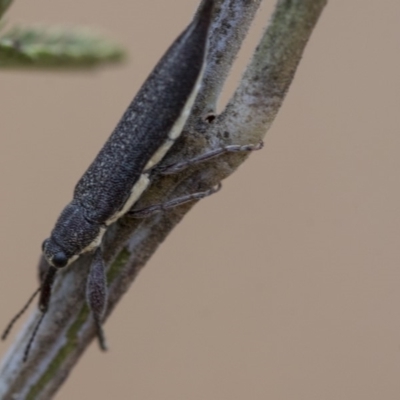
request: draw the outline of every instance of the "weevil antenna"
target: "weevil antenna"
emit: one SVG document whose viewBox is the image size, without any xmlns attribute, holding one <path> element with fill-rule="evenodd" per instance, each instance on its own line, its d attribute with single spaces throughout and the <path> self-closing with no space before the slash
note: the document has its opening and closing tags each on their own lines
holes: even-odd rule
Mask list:
<svg viewBox="0 0 400 400">
<path fill-rule="evenodd" d="M 52 266 L 50 266 L 45 277 L 43 282 L 39 290 L 40 292 L 39 309 L 42 313 L 39 319 L 32 332 L 31 336 L 27 345 L 24 352 L 23 362 L 25 362 L 29 356 L 30 350 L 38 331 L 41 324 L 48 309 L 49 303 L 50 302 L 52 286 L 57 272 L 57 269 Z"/>
<path fill-rule="evenodd" d="M 31 296 L 23 307 L 11 320 L 4 331 L 1 337 L 2 340 L 5 340 L 9 334 L 16 321 L 21 317 L 28 308 L 36 296 L 37 296 L 41 289 L 41 287 L 39 287 Z"/>
<path fill-rule="evenodd" d="M 25 349 L 23 358 L 23 362 L 26 362 L 28 358 L 31 348 L 31 347 L 33 343 L 40 326 L 44 318 L 45 314 L 45 312 L 42 312 L 42 314 L 39 319 L 32 333 L 28 343 Z"/>
</svg>

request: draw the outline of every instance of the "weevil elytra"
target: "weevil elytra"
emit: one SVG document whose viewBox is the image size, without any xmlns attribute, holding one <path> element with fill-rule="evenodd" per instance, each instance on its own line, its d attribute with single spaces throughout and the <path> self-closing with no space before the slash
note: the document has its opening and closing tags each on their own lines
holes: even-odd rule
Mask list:
<svg viewBox="0 0 400 400">
<path fill-rule="evenodd" d="M 49 238 L 43 242 L 42 249 L 48 268 L 40 288 L 35 294 L 40 293 L 39 308 L 42 314 L 27 345 L 24 358 L 28 356 L 33 340 L 49 306 L 53 282 L 59 269 L 67 267 L 83 254 L 90 252 L 94 253 L 87 281 L 86 294 L 88 303 L 92 313 L 100 346 L 105 351 L 106 345 L 101 323 L 106 310 L 107 296 L 106 268 L 101 251 L 102 238 L 108 227 L 131 210 L 133 206 L 149 185 L 151 174 L 180 135 L 200 88 L 205 65 L 209 29 L 213 14 L 214 0 L 205 0 L 191 23 L 175 41 L 160 60 L 131 103 L 108 140 L 75 187 L 72 201 L 62 211 Z M 227 152 L 250 151 L 260 149 L 263 144 L 242 146 L 229 146 L 212 151 L 185 162 L 168 167 L 163 173 L 175 173 L 189 165 L 206 160 Z M 157 205 L 133 213 L 137 217 L 145 217 L 154 212 L 167 209 L 191 200 L 199 199 L 215 192 L 220 187 L 203 192 L 188 195 L 161 205 Z M 7 336 L 13 324 L 32 301 L 33 295 L 25 307 L 12 320 L 3 335 L 3 339 Z"/>
</svg>

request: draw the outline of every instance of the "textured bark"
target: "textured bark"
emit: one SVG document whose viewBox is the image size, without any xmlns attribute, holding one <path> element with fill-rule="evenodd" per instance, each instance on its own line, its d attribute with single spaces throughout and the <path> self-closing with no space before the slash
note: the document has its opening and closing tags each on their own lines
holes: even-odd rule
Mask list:
<svg viewBox="0 0 400 400">
<path fill-rule="evenodd" d="M 184 160 L 214 148 L 230 144 L 255 144 L 262 140 L 278 111 L 291 82 L 305 46 L 327 0 L 279 0 L 271 20 L 236 91 L 222 114 L 212 119 L 204 117 L 214 112 L 216 102 L 232 64 L 261 0 L 220 0 L 211 32 L 209 59 L 203 86 L 181 139 L 168 154 L 163 164 Z M 26 344 L 39 313 L 35 311 L 20 333 L 3 361 L 0 373 L 0 399 L 49 399 L 57 391 L 95 335 L 94 324 L 85 301 L 85 287 L 91 259 L 89 254 L 80 259 L 58 277 L 49 309 L 26 364 L 21 362 Z M 146 219 L 132 219 L 125 217 L 110 227 L 104 239 L 104 250 L 109 286 L 107 316 L 111 313 L 119 300 L 132 283 L 139 272 L 166 237 L 194 204 L 190 203 Z M 190 168 L 178 174 L 157 178 L 135 208 L 140 208 L 190 193 L 210 188 L 234 172 L 249 154 L 229 154 Z"/>
</svg>

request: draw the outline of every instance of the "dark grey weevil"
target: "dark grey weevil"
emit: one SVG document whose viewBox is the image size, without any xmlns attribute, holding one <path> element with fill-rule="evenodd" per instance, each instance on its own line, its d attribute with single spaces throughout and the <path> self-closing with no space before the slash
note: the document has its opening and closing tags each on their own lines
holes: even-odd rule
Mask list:
<svg viewBox="0 0 400 400">
<path fill-rule="evenodd" d="M 209 26 L 212 19 L 214 0 L 205 0 L 191 23 L 175 41 L 158 63 L 122 117 L 120 121 L 100 152 L 76 185 L 72 201 L 64 208 L 53 229 L 49 238 L 44 241 L 42 247 L 43 255 L 49 266 L 41 286 L 29 300 L 22 310 L 14 317 L 2 335 L 2 339 L 6 338 L 14 323 L 28 307 L 36 294 L 40 293 L 39 308 L 42 314 L 34 329 L 25 351 L 24 360 L 26 360 L 31 346 L 49 305 L 52 287 L 58 269 L 68 266 L 83 254 L 89 252 L 94 252 L 86 289 L 87 300 L 95 322 L 97 335 L 101 349 L 107 349 L 101 323 L 106 310 L 107 298 L 107 285 L 105 271 L 105 266 L 100 247 L 103 236 L 109 226 L 129 211 L 149 185 L 151 171 L 162 159 L 180 135 L 200 88 L 206 59 Z M 227 152 L 250 151 L 260 149 L 263 143 L 257 145 L 229 146 L 214 150 L 183 163 L 173 165 L 167 173 L 175 173 L 189 165 L 207 160 Z M 149 207 L 149 210 L 135 212 L 135 216 L 143 216 L 193 200 L 202 198 L 215 192 L 218 188 L 176 199 L 162 206 Z"/>
<path fill-rule="evenodd" d="M 58 269 L 68 266 L 84 253 L 95 251 L 87 283 L 87 299 L 96 324 L 97 334 L 101 349 L 106 348 L 101 322 L 106 308 L 107 298 L 107 286 L 105 274 L 105 267 L 100 248 L 103 236 L 109 226 L 129 211 L 150 183 L 150 172 L 163 158 L 179 136 L 188 117 L 201 84 L 207 50 L 208 32 L 213 12 L 214 0 L 206 0 L 196 14 L 193 20 L 166 52 L 149 76 L 131 103 L 102 149 L 78 182 L 75 188 L 72 201 L 62 211 L 49 238 L 43 242 L 42 250 L 49 267 L 41 286 L 39 305 L 42 315 L 28 344 L 25 353 L 26 360 L 36 332 L 49 306 L 52 285 Z M 10 323 L 3 335 L 4 340 L 20 313 Z"/>
<path fill-rule="evenodd" d="M 87 299 L 95 321 L 100 345 L 102 349 L 106 348 L 101 322 L 106 308 L 107 290 L 105 267 L 100 248 L 103 236 L 109 226 L 129 211 L 150 183 L 149 177 L 151 169 L 159 163 L 179 136 L 188 117 L 201 84 L 205 61 L 209 28 L 212 16 L 214 1 L 209 0 L 204 3 L 192 22 L 165 53 L 143 85 L 100 152 L 76 185 L 72 201 L 64 208 L 49 238 L 44 241 L 42 248 L 44 256 L 50 267 L 44 280 L 39 303 L 40 310 L 45 313 L 48 307 L 52 284 L 57 269 L 66 267 L 84 253 L 96 250 L 88 277 L 87 288 Z"/>
</svg>

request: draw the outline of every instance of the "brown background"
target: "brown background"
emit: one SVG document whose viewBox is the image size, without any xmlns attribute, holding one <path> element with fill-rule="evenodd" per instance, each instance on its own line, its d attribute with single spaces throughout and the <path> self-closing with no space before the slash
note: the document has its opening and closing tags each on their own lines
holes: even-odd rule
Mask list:
<svg viewBox="0 0 400 400">
<path fill-rule="evenodd" d="M 236 174 L 225 182 L 221 193 L 200 202 L 162 246 L 106 324 L 110 352 L 102 355 L 94 342 L 59 393 L 56 399 L 285 399 L 329 400 L 344 399 L 400 399 L 400 193 L 399 189 L 400 1 L 351 0 L 329 2 L 314 32 L 281 112 L 267 135 L 265 150 L 254 154 Z M 120 0 L 116 2 L 35 0 L 17 1 L 7 17 L 14 22 L 95 26 L 126 45 L 131 56 L 126 66 L 102 69 L 93 73 L 41 73 L 0 71 L 0 158 L 1 218 L 0 321 L 4 326 L 36 286 L 36 264 L 42 240 L 47 237 L 60 210 L 70 199 L 74 185 L 102 145 L 132 97 L 166 47 L 188 22 L 198 0 Z M 257 26 L 235 71 L 236 80 L 275 2 L 265 1 L 258 19 Z M 5 352 L 7 344 L 1 344 L 0 351 Z"/>
</svg>

